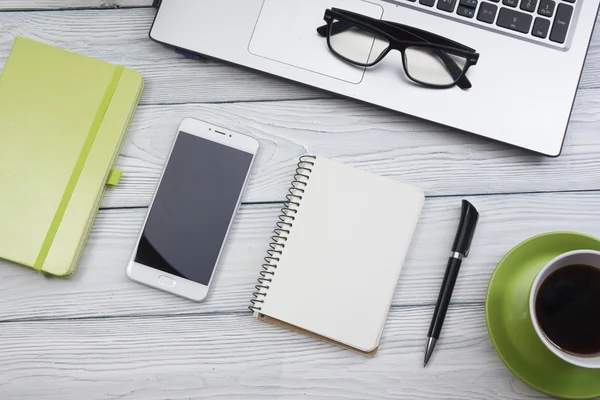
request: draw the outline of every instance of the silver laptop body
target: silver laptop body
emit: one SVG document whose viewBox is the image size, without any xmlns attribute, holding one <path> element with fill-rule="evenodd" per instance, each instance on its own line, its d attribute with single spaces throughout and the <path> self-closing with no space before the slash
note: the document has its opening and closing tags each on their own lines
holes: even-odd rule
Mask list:
<svg viewBox="0 0 600 400">
<path fill-rule="evenodd" d="M 150 33 L 151 39 L 161 43 L 285 78 L 352 98 L 551 156 L 560 154 L 575 96 L 599 7 L 600 0 L 498 0 L 415 0 L 382 1 L 344 0 L 163 0 Z M 382 19 L 416 27 L 441 35 L 475 49 L 480 55 L 479 62 L 466 73 L 473 88 L 430 89 L 416 84 L 407 79 L 403 71 L 401 53 L 393 52 L 375 67 L 368 68 L 356 67 L 334 56 L 328 48 L 326 39 L 316 34 L 316 28 L 324 23 L 323 18 L 325 9 L 335 7 Z"/>
</svg>

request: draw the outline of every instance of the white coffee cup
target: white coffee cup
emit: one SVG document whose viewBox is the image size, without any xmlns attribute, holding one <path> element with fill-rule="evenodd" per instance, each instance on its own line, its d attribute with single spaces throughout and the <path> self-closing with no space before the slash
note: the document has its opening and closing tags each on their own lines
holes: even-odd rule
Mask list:
<svg viewBox="0 0 600 400">
<path fill-rule="evenodd" d="M 535 302 L 538 291 L 545 278 L 558 269 L 570 265 L 582 264 L 592 266 L 600 269 L 600 252 L 589 250 L 577 250 L 562 254 L 549 262 L 543 267 L 534 280 L 530 293 L 529 306 L 530 316 L 535 330 L 539 338 L 550 351 L 563 360 L 571 364 L 585 368 L 600 369 L 600 354 L 585 356 L 574 355 L 561 349 L 556 345 L 550 341 L 541 328 L 536 316 Z"/>
</svg>

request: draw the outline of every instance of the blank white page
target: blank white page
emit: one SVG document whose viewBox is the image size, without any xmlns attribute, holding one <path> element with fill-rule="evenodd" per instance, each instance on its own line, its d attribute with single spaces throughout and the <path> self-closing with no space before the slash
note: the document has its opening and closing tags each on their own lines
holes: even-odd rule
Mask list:
<svg viewBox="0 0 600 400">
<path fill-rule="evenodd" d="M 260 313 L 285 322 L 365 352 L 373 351 L 378 347 L 403 263 L 419 218 L 424 199 L 423 192 L 417 188 L 358 170 L 322 157 L 317 157 L 297 214 L 271 282 L 264 298 Z"/>
</svg>

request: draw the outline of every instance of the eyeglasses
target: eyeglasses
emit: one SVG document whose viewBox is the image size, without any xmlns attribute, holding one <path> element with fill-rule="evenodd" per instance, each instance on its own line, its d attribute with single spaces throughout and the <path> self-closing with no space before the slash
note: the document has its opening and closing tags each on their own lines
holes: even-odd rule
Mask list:
<svg viewBox="0 0 600 400">
<path fill-rule="evenodd" d="M 322 37 L 326 37 L 329 48 L 333 54 L 347 62 L 362 67 L 371 67 L 377 64 L 392 50 L 399 50 L 402 54 L 404 71 L 411 80 L 426 87 L 441 89 L 450 88 L 456 85 L 462 89 L 468 89 L 473 86 L 466 76 L 467 70 L 478 62 L 479 54 L 473 49 L 444 37 L 423 30 L 393 22 L 380 20 L 345 10 L 333 8 L 326 10 L 324 18 L 327 24 L 318 28 L 317 31 Z"/>
</svg>

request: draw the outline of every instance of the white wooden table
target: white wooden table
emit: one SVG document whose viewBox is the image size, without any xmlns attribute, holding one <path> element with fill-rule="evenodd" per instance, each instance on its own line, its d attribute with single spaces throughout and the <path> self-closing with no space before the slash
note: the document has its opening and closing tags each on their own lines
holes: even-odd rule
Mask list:
<svg viewBox="0 0 600 400">
<path fill-rule="evenodd" d="M 47 278 L 21 267 L 0 261 L 0 399 L 174 399 L 207 398 L 230 399 L 264 397 L 282 399 L 530 399 L 544 397 L 517 380 L 502 364 L 488 338 L 484 317 L 484 300 L 488 281 L 498 261 L 513 246 L 532 235 L 553 230 L 575 230 L 600 237 L 600 28 L 594 35 L 562 156 L 554 160 L 436 125 L 217 62 L 188 60 L 146 38 L 155 12 L 149 0 L 0 0 L 0 69 L 17 34 L 139 70 L 147 81 L 146 89 L 118 164 L 124 172 L 122 186 L 107 193 L 76 276 L 69 280 Z M 422 187 L 429 197 L 399 283 L 378 355 L 372 359 L 253 320 L 247 309 L 264 252 L 298 157 L 307 152 L 323 155 L 378 174 Z M 126 278 L 125 266 L 180 119 L 194 117 L 258 137 L 261 151 L 211 294 L 205 303 L 197 304 L 135 284 Z M 425 338 L 456 226 L 462 197 L 477 205 L 482 216 L 472 252 L 461 273 L 442 336 L 429 368 L 421 368 Z"/>
</svg>

